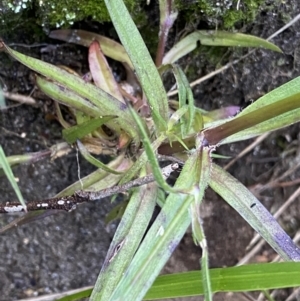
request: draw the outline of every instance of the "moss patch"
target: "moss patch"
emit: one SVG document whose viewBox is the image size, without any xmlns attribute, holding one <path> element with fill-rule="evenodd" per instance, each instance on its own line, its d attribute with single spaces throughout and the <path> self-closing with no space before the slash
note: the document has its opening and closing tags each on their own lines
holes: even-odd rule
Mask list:
<svg viewBox="0 0 300 301">
<path fill-rule="evenodd" d="M 210 27 L 217 27 L 224 29 L 232 29 L 236 24 L 240 22 L 244 23 L 253 21 L 259 10 L 265 1 L 261 0 L 200 0 L 195 2 L 186 0 L 177 0 L 176 4 L 178 8 L 184 15 L 187 22 L 194 23 L 201 21 L 207 22 Z"/>
<path fill-rule="evenodd" d="M 13 12 L 16 14 L 20 13 L 27 9 L 33 9 L 36 15 L 38 24 L 47 27 L 59 27 L 72 25 L 75 21 L 80 21 L 89 17 L 93 20 L 100 22 L 106 22 L 110 20 L 104 1 L 90 0 L 81 1 L 77 0 L 8 0 L 4 0 L 0 7 L 4 12 Z M 131 0 L 124 0 L 125 3 L 130 12 L 135 16 L 139 15 L 141 11 L 138 6 L 139 1 Z"/>
</svg>

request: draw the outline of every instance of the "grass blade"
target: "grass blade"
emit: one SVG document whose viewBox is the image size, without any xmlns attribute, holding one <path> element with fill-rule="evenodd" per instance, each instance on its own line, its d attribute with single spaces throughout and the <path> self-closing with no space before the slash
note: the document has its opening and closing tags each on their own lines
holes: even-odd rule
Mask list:
<svg viewBox="0 0 300 301">
<path fill-rule="evenodd" d="M 78 148 L 81 154 L 88 162 L 97 167 L 109 173 L 116 174 L 122 174 L 122 172 L 119 172 L 114 170 L 110 168 L 105 164 L 93 157 L 79 140 L 78 139 L 77 144 Z"/>
<path fill-rule="evenodd" d="M 153 213 L 156 202 L 158 188 L 155 183 L 140 187 L 134 192 L 126 208 L 125 212 L 116 232 L 99 275 L 90 299 L 92 301 L 108 300 L 131 261 L 145 233 Z"/>
<path fill-rule="evenodd" d="M 139 157 L 135 163 L 132 166 L 124 175 L 119 183 L 120 185 L 129 182 L 134 177 L 138 174 L 138 173 L 144 166 L 147 162 L 148 160 L 147 155 L 148 154 L 144 151 Z M 154 141 L 151 145 L 152 151 L 155 152 L 161 143 L 161 137 L 160 137 Z"/>
<path fill-rule="evenodd" d="M 212 164 L 212 168 L 211 177 L 209 185 L 216 192 L 231 206 L 246 220 L 253 229 L 259 233 L 280 256 L 285 260 L 300 261 L 300 251 L 288 235 L 287 235 L 267 209 L 262 205 L 246 187 L 224 170 L 215 164 Z"/>
<path fill-rule="evenodd" d="M 185 37 L 174 46 L 165 56 L 163 60 L 163 64 L 170 64 L 175 62 L 179 59 L 192 51 L 198 47 L 199 40 L 201 45 L 214 46 L 224 46 L 247 47 L 256 47 L 269 49 L 274 51 L 281 52 L 280 48 L 273 44 L 263 39 L 254 36 L 237 33 L 232 33 L 224 31 L 208 31 L 200 30 L 194 32 L 190 34 Z"/>
<path fill-rule="evenodd" d="M 172 187 L 168 185 L 164 178 L 162 173 L 157 159 L 153 149 L 152 146 L 151 142 L 148 136 L 146 129 L 146 127 L 143 121 L 135 111 L 133 108 L 130 108 L 131 113 L 136 123 L 138 128 L 139 128 L 143 143 L 144 148 L 146 153 L 154 175 L 157 182 L 165 191 L 172 192 L 179 192 Z M 166 138 L 162 136 L 157 139 L 161 142 Z"/>
<path fill-rule="evenodd" d="M 238 292 L 268 290 L 275 289 L 296 287 L 300 286 L 300 276 L 299 278 L 300 263 L 283 262 L 281 263 L 267 263 L 253 264 L 236 267 L 210 269 L 212 288 L 212 292 Z M 163 275 L 159 276 L 155 281 L 143 300 L 159 300 L 169 298 L 189 297 L 203 295 L 202 278 L 200 271 L 191 271 L 182 273 Z M 61 298 L 55 301 L 73 301 L 80 300 L 84 297 L 89 297 L 93 288 L 82 288 L 80 291 L 68 296 Z"/>
<path fill-rule="evenodd" d="M 116 300 L 141 300 L 148 290 L 164 265 L 178 244 L 185 233 L 191 221 L 189 210 L 190 206 L 194 199 L 194 195 L 190 194 L 174 193 L 170 193 L 160 213 L 151 227 L 134 257 L 128 269 L 118 285 L 109 301 Z M 179 190 L 183 189 L 193 191 L 199 171 L 200 166 L 198 153 L 196 152 L 189 157 L 173 189 Z"/>
<path fill-rule="evenodd" d="M 198 168 L 197 186 L 195 186 L 194 193 L 194 200 L 190 208 L 190 212 L 192 223 L 192 230 L 193 236 L 195 243 L 201 247 L 202 249 L 201 270 L 203 282 L 202 283 L 204 291 L 205 301 L 212 301 L 212 293 L 210 277 L 209 271 L 208 252 L 207 243 L 200 215 L 200 206 L 204 196 L 205 191 L 208 185 L 208 182 L 210 178 L 211 168 L 211 160 L 210 156 L 211 150 L 207 147 L 202 148 L 203 140 L 203 136 L 200 134 L 196 139 L 196 143 L 197 155 L 199 158 L 199 164 L 202 164 Z"/>
<path fill-rule="evenodd" d="M 115 118 L 117 116 L 103 116 L 105 117 L 100 117 L 96 119 L 94 119 L 88 120 L 80 124 L 71 127 L 62 131 L 63 137 L 67 142 L 71 144 L 75 142 L 75 141 L 84 137 L 92 132 L 98 128 L 102 125 Z"/>
<path fill-rule="evenodd" d="M 127 52 L 132 62 L 141 85 L 148 99 L 153 119 L 156 126 L 160 131 L 166 131 L 166 121 L 168 117 L 168 107 L 167 96 L 162 81 L 156 68 L 140 34 L 132 20 L 132 19 L 122 0 L 113 0 L 115 1 L 105 0 L 106 5 L 115 28 L 123 45 Z"/>
<path fill-rule="evenodd" d="M 180 108 L 186 105 L 186 101 L 188 103 L 189 115 L 182 118 L 182 123 L 181 127 L 182 137 L 183 138 L 189 133 L 192 128 L 194 121 L 195 115 L 195 111 L 196 109 L 194 103 L 194 99 L 193 94 L 188 81 L 186 77 L 181 68 L 175 65 L 174 67 L 173 65 L 173 70 L 176 80 L 178 88 L 179 94 L 179 106 Z M 201 128 L 196 129 L 196 132 L 198 132 L 202 129 L 202 125 L 201 124 Z"/>
<path fill-rule="evenodd" d="M 300 263 L 288 262 L 282 263 L 268 263 L 254 264 L 236 267 L 210 269 L 210 273 L 213 292 L 231 292 L 254 291 L 292 287 L 300 286 L 300 278 L 299 273 L 300 267 Z M 192 296 L 203 295 L 202 280 L 200 271 L 193 271 L 184 273 L 159 276 L 143 300 L 154 300 L 168 298 L 185 297 Z"/>
<path fill-rule="evenodd" d="M 12 172 L 10 165 L 1 146 L 0 147 L 0 166 L 3 170 L 13 189 L 16 194 L 19 201 L 21 205 L 24 209 L 25 212 L 26 210 L 26 205 L 20 190 Z"/>
</svg>

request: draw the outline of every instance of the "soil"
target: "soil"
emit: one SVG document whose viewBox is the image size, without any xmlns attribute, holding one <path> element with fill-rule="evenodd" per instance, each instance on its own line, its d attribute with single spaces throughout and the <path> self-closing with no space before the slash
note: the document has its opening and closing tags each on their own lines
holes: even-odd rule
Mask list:
<svg viewBox="0 0 300 301">
<path fill-rule="evenodd" d="M 108 199 L 101 202 L 81 205 L 77 210 L 67 213 L 60 213 L 16 228 L 1 234 L 0 243 L 1 250 L 0 263 L 0 300 L 14 300 L 73 289 L 94 284 L 107 250 L 116 228 L 116 223 L 105 225 L 104 217 L 113 206 Z M 231 68 L 194 88 L 195 98 L 203 109 L 213 109 L 228 105 L 238 105 L 244 107 L 261 96 L 284 83 L 300 75 L 299 55 L 300 51 L 300 35 L 297 29 L 300 23 L 296 23 L 273 40 L 283 50 L 283 54 L 259 49 L 255 53 Z M 37 100 L 37 106 L 19 105 L 7 99 L 8 107 L 0 112 L 0 143 L 7 156 L 42 150 L 62 140 L 60 127 L 58 123 L 47 118 L 53 110 L 52 101 L 35 92 L 34 96 Z M 241 217 L 212 191 L 208 188 L 202 210 L 204 227 L 207 236 L 211 267 L 235 266 L 246 253 L 254 232 Z M 267 183 L 293 167 L 299 159 L 299 125 L 294 125 L 271 134 L 251 152 L 233 165 L 229 170 L 234 176 L 251 189 Z M 45 159 L 34 164 L 24 165 L 15 168 L 14 172 L 25 200 L 43 199 L 51 197 L 69 185 L 78 180 L 78 165 L 76 153 L 74 151 L 67 155 L 54 161 Z M 87 70 L 87 50 L 78 46 L 68 45 L 42 37 L 34 41 L 29 33 L 21 35 L 16 32 L 15 36 L 6 37 L 6 42 L 32 44 L 36 42 L 48 43 L 48 47 L 28 48 L 16 47 L 20 51 L 53 63 L 67 65 L 82 73 Z M 241 28 L 243 32 L 266 38 L 285 24 L 285 16 L 300 10 L 298 1 L 291 2 L 269 11 L 262 11 L 254 23 Z M 29 70 L 0 53 L 0 80 L 6 85 L 7 90 L 28 95 L 33 87 L 32 74 Z M 165 268 L 164 273 L 198 269 L 201 250 L 195 246 L 189 232 L 184 238 Z M 296 186 L 265 189 L 258 197 L 272 213 L 296 190 Z M 280 219 L 280 223 L 292 237 L 300 228 L 300 205 L 294 202 Z M 234 157 L 253 141 L 246 142 L 220 147 L 218 153 Z M 15 195 L 7 180 L 2 175 L 0 184 L 1 202 L 15 200 Z M 189 57 L 185 63 L 192 59 L 194 63 L 199 64 L 198 77 L 213 71 L 215 67 L 206 60 L 204 65 L 201 57 Z M 269 261 L 276 255 L 271 248 L 265 245 L 251 261 Z M 242 295 L 216 294 L 215 300 L 244 300 Z M 94 168 L 80 159 L 81 176 L 90 173 Z M 0 221 L 1 227 L 20 216 L 18 215 L 2 215 Z M 88 28 L 92 31 L 98 31 L 98 24 L 82 23 L 74 26 Z M 248 51 L 238 50 L 230 53 L 228 59 L 232 61 Z M 283 181 L 291 181 L 300 177 L 297 170 Z M 278 300 L 284 300 L 291 291 L 286 290 L 281 293 Z M 218 160 L 219 165 L 225 165 L 228 161 Z M 202 300 L 194 297 L 181 300 Z"/>
</svg>

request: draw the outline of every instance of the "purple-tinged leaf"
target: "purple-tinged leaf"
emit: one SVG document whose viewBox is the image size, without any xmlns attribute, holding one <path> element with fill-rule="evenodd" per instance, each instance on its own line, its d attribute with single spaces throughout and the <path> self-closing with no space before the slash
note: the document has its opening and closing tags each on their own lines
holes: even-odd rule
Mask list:
<svg viewBox="0 0 300 301">
<path fill-rule="evenodd" d="M 155 63 L 156 61 L 156 66 L 159 67 L 162 63 L 162 61 L 168 37 L 169 31 L 173 25 L 177 17 L 178 13 L 178 12 L 175 6 L 175 1 L 173 0 L 160 0 L 159 2 L 160 14 L 160 21 L 159 40 Z"/>
<path fill-rule="evenodd" d="M 299 121 L 300 119 L 299 113 L 300 109 L 300 92 L 296 94 L 261 107 L 256 110 L 250 112 L 237 117 L 218 126 L 214 127 L 204 130 L 204 134 L 207 141 L 209 145 L 216 145 L 220 143 L 224 139 L 242 131 L 258 125 L 264 122 L 269 121 L 271 126 L 276 130 L 276 123 L 271 120 L 286 113 L 297 113 L 293 116 L 288 116 L 289 125 Z M 281 116 L 281 121 L 285 117 Z M 269 131 L 273 129 L 271 128 Z"/>
<path fill-rule="evenodd" d="M 284 231 L 272 215 L 250 191 L 246 187 L 216 164 L 212 164 L 211 177 L 209 184 L 212 189 L 216 192 L 231 206 L 248 222 L 250 226 L 260 234 L 281 257 L 286 260 L 300 261 L 300 249 L 296 246 L 292 240 Z"/>
<path fill-rule="evenodd" d="M 113 95 L 117 99 L 122 102 L 124 102 L 123 98 L 119 90 L 118 84 L 117 84 L 105 57 L 102 52 L 98 41 L 93 41 L 89 48 L 89 56 L 88 56 L 90 71 L 92 75 L 93 80 L 96 86 L 100 88 L 109 94 Z"/>
<path fill-rule="evenodd" d="M 204 118 L 208 118 L 212 121 L 218 121 L 216 120 L 226 119 L 230 117 L 234 117 L 240 112 L 241 108 L 238 106 L 230 106 L 222 108 L 207 112 L 208 113 L 204 114 Z"/>
</svg>

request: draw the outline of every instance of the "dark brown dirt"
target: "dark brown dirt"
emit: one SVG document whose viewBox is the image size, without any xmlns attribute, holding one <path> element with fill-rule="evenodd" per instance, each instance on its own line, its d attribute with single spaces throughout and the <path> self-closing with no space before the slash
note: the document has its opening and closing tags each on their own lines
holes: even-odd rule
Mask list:
<svg viewBox="0 0 300 301">
<path fill-rule="evenodd" d="M 115 229 L 115 224 L 105 226 L 103 219 L 111 207 L 110 200 L 99 203 L 82 205 L 78 210 L 70 213 L 62 213 L 19 227 L 1 235 L 0 242 L 1 249 L 0 264 L 0 301 L 13 300 L 66 290 L 94 284 Z M 244 61 L 198 86 L 193 90 L 200 107 L 212 109 L 227 105 L 239 105 L 244 106 L 275 88 L 299 75 L 300 69 L 297 54 L 300 48 L 298 28 L 299 22 L 273 40 L 282 49 L 284 55 L 260 49 Z M 0 142 L 7 156 L 41 150 L 61 140 L 61 129 L 55 121 L 48 121 L 45 117 L 52 109 L 52 102 L 39 96 L 37 107 L 22 105 L 0 111 Z M 212 191 L 208 189 L 202 210 L 204 226 L 208 242 L 211 267 L 233 266 L 245 255 L 246 249 L 253 235 L 253 231 L 241 217 Z M 258 184 L 264 184 L 292 167 L 299 158 L 299 125 L 295 125 L 271 134 L 266 140 L 233 166 L 229 171 L 246 186 L 253 187 Z M 25 165 L 14 169 L 14 175 L 18 177 L 21 190 L 26 200 L 43 199 L 50 197 L 78 179 L 76 153 L 72 153 L 53 162 L 46 159 L 31 165 Z M 57 64 L 63 63 L 83 72 L 86 71 L 86 50 L 76 46 L 64 45 L 45 53 L 40 53 L 40 48 L 27 50 L 23 48 L 18 48 L 21 52 L 29 54 Z M 0 78 L 7 86 L 8 90 L 28 95 L 33 87 L 30 71 L 0 53 Z M 164 272 L 184 271 L 198 269 L 201 252 L 194 244 L 190 232 L 184 238 L 165 268 Z M 262 12 L 255 23 L 242 29 L 244 32 L 266 38 L 285 24 L 284 14 L 279 8 L 269 12 Z M 265 190 L 261 195 L 261 199 L 267 208 L 274 211 L 295 191 L 296 186 L 281 187 Z M 295 203 L 287 211 L 280 221 L 291 236 L 300 228 L 299 205 Z M 16 198 L 6 178 L 1 177 L 0 185 L 1 203 Z M 252 141 L 221 147 L 217 152 L 235 157 Z M 204 75 L 215 69 L 210 63 L 203 64 L 201 55 L 193 60 L 200 60 L 198 73 Z M 266 245 L 255 260 L 267 260 L 274 258 L 274 252 Z M 214 300 L 243 300 L 241 296 L 217 294 Z M 34 43 L 30 37 L 23 38 L 17 34 L 7 42 Z M 89 173 L 92 169 L 86 162 L 80 162 L 82 176 Z M 0 227 L 13 220 L 16 216 L 1 216 Z M 291 16 L 300 9 L 298 1 L 292 1 L 295 5 L 289 7 Z M 240 49 L 229 56 L 230 61 L 240 57 L 245 51 Z M 296 171 L 286 181 L 294 180 L 300 177 Z M 6 101 L 9 106 L 16 105 L 12 101 Z M 183 300 L 201 300 L 198 298 L 187 298 Z M 57 44 L 44 38 L 46 43 Z M 224 165 L 225 161 L 218 160 L 219 164 Z M 287 296 L 283 293 L 282 301 Z M 22 133 L 27 135 L 22 139 Z"/>
</svg>

